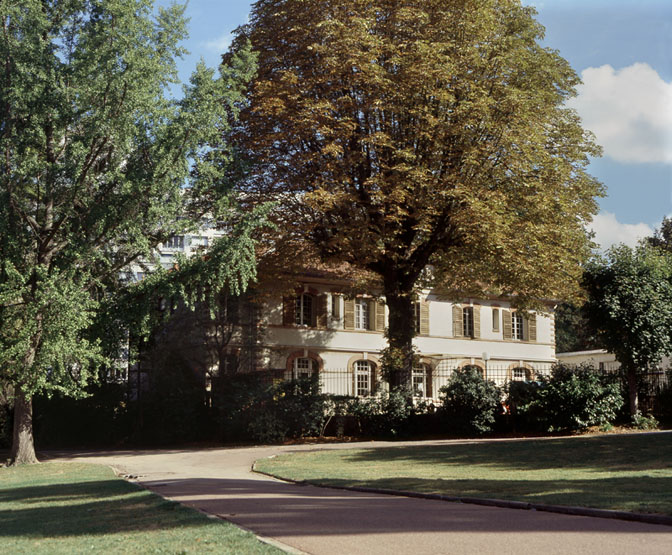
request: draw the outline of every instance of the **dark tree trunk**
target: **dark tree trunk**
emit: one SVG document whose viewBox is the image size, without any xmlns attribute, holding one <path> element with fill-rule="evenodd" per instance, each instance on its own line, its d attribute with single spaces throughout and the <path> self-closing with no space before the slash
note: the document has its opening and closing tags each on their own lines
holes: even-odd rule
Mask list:
<svg viewBox="0 0 672 555">
<path fill-rule="evenodd" d="M 632 417 L 637 413 L 638 409 L 638 390 L 637 375 L 636 368 L 630 366 L 627 370 L 627 377 L 628 389 L 629 403 L 630 413 Z"/>
<path fill-rule="evenodd" d="M 388 340 L 388 349 L 383 359 L 384 371 L 388 374 L 391 387 L 410 387 L 413 364 L 413 346 L 412 341 L 415 334 L 413 298 L 413 281 L 398 280 L 386 275 L 384 280 L 386 301 L 389 311 L 389 318 L 387 334 Z"/>
<path fill-rule="evenodd" d="M 18 385 L 15 389 L 14 414 L 14 423 L 12 448 L 10 457 L 12 465 L 31 464 L 38 463 L 34 448 L 33 430 L 32 423 L 33 417 L 32 402 L 32 398 L 24 394 Z"/>
</svg>

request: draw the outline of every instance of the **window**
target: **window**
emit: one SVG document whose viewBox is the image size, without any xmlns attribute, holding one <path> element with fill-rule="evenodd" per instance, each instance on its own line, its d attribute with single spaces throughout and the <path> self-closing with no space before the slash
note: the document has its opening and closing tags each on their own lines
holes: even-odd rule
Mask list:
<svg viewBox="0 0 672 555">
<path fill-rule="evenodd" d="M 356 299 L 355 304 L 355 329 L 364 330 L 369 329 L 369 302 L 365 299 Z"/>
<path fill-rule="evenodd" d="M 415 397 L 427 397 L 428 391 L 428 370 L 427 365 L 424 364 L 412 369 L 412 392 Z"/>
<path fill-rule="evenodd" d="M 166 241 L 163 245 L 164 248 L 169 249 L 184 249 L 184 236 L 173 236 L 166 240 Z"/>
<path fill-rule="evenodd" d="M 474 320 L 473 307 L 464 307 L 463 310 L 463 336 L 468 337 L 474 337 Z"/>
<path fill-rule="evenodd" d="M 295 302 L 295 324 L 302 326 L 312 326 L 313 300 L 312 296 L 308 294 L 302 294 L 297 296 Z"/>
<path fill-rule="evenodd" d="M 500 328 L 500 312 L 498 308 L 493 308 L 492 311 L 492 331 L 495 332 L 499 332 Z"/>
<path fill-rule="evenodd" d="M 294 378 L 297 379 L 302 378 L 306 378 L 312 376 L 314 372 L 314 361 L 309 358 L 296 358 L 294 361 Z"/>
<path fill-rule="evenodd" d="M 512 380 L 515 381 L 526 381 L 527 375 L 526 369 L 521 367 L 518 367 L 513 369 L 512 374 Z"/>
<path fill-rule="evenodd" d="M 365 360 L 355 361 L 355 394 L 358 396 L 368 396 L 372 394 L 373 378 L 372 380 L 373 369 L 372 364 Z"/>
<path fill-rule="evenodd" d="M 512 339 L 517 340 L 523 340 L 523 318 L 521 314 L 517 313 L 512 313 Z"/>
</svg>

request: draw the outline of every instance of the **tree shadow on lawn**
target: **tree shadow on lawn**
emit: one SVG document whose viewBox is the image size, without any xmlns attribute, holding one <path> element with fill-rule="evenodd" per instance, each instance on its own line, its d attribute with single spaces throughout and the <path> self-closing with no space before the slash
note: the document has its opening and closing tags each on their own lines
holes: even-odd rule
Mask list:
<svg viewBox="0 0 672 555">
<path fill-rule="evenodd" d="M 635 512 L 664 514 L 672 516 L 672 477 L 666 478 L 645 477 L 633 479 L 615 478 L 595 480 L 504 480 L 466 479 L 458 480 L 428 479 L 400 476 L 402 477 L 362 480 L 326 479 L 314 480 L 313 483 L 335 486 L 358 486 L 403 491 L 442 494 L 454 497 L 472 497 L 511 500 L 552 505 L 577 506 Z"/>
<path fill-rule="evenodd" d="M 385 462 L 405 462 L 422 465 L 480 465 L 498 470 L 538 470 L 567 468 L 600 472 L 667 470 L 671 469 L 672 453 L 672 433 L 636 434 L 625 436 L 607 436 L 575 438 L 511 441 L 503 442 L 425 446 L 421 445 L 364 449 L 342 456 L 346 460 L 373 464 Z"/>
<path fill-rule="evenodd" d="M 73 483 L 24 487 L 0 490 L 0 536 L 56 537 L 86 535 L 98 535 L 164 529 L 173 529 L 177 527 L 203 526 L 203 516 L 172 501 L 168 501 L 148 491 L 119 480 L 102 480 Z"/>
</svg>

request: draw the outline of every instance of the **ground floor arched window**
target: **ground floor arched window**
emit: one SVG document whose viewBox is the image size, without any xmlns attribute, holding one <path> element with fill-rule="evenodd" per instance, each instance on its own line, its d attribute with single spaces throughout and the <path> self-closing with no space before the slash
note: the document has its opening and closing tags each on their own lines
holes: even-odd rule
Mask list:
<svg viewBox="0 0 672 555">
<path fill-rule="evenodd" d="M 313 359 L 300 357 L 294 359 L 293 376 L 296 379 L 309 377 L 313 375 L 317 370 L 315 361 Z"/>
<path fill-rule="evenodd" d="M 354 363 L 354 388 L 356 396 L 371 396 L 375 387 L 375 367 L 369 360 L 359 360 Z"/>
</svg>

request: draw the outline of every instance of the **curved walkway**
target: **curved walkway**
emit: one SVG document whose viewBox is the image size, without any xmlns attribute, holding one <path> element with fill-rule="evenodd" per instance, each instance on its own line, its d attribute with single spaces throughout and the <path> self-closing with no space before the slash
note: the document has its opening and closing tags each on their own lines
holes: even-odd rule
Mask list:
<svg viewBox="0 0 672 555">
<path fill-rule="evenodd" d="M 186 450 L 51 452 L 49 458 L 106 464 L 161 495 L 233 522 L 262 536 L 273 539 L 298 551 L 317 555 L 362 553 L 373 554 L 519 554 L 523 553 L 612 555 L 642 553 L 652 555 L 672 553 L 672 527 L 624 521 L 501 508 L 293 485 L 251 472 L 253 461 L 276 454 L 302 450 L 382 447 L 401 443 L 372 442 L 368 443 Z"/>
</svg>

